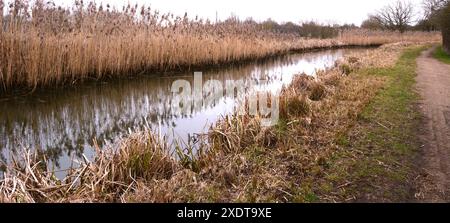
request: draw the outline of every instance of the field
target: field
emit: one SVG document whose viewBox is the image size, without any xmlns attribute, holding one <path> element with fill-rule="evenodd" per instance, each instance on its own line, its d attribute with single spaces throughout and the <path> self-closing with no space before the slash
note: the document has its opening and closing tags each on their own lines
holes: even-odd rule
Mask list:
<svg viewBox="0 0 450 223">
<path fill-rule="evenodd" d="M 251 21 L 240 21 L 234 17 L 222 22 L 213 22 L 196 18 L 177 17 L 169 13 L 164 14 L 150 8 L 134 6 L 129 6 L 120 11 L 107 7 L 99 6 L 94 3 L 77 4 L 73 6 L 73 10 L 45 4 L 41 1 L 29 6 L 25 1 L 18 1 L 6 9 L 8 13 L 0 16 L 0 88 L 2 92 L 20 89 L 34 89 L 42 87 L 72 85 L 85 80 L 98 80 L 103 78 L 133 75 L 144 72 L 164 72 L 178 70 L 185 70 L 189 68 L 234 63 L 286 53 L 292 51 L 303 51 L 314 49 L 350 46 L 359 46 L 378 45 L 402 41 L 414 42 L 440 40 L 441 36 L 437 33 L 414 32 L 402 34 L 394 32 L 359 30 L 340 30 L 337 37 L 329 39 L 310 39 L 301 37 L 294 33 L 280 33 L 265 29 L 261 24 Z M 3 1 L 0 1 L 0 11 L 4 6 Z"/>
</svg>

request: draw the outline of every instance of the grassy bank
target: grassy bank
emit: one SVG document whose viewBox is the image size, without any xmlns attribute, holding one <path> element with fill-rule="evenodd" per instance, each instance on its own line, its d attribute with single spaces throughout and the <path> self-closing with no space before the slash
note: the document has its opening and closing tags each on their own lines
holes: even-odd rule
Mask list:
<svg viewBox="0 0 450 223">
<path fill-rule="evenodd" d="M 450 64 L 450 55 L 447 54 L 444 50 L 442 46 L 439 46 L 433 54 L 434 57 L 439 60 L 445 63 Z"/>
<path fill-rule="evenodd" d="M 413 88 L 415 83 L 416 69 L 416 59 L 425 48 L 421 47 L 415 47 L 404 52 L 395 66 L 388 68 L 371 68 L 360 71 L 359 75 L 367 77 L 374 76 L 386 78 L 386 83 L 384 87 L 358 117 L 354 127 L 340 137 L 337 142 L 344 152 L 337 158 L 338 161 L 331 165 L 328 179 L 335 183 L 345 185 L 335 191 L 336 200 L 343 201 L 347 200 L 369 202 L 404 202 L 414 200 L 414 180 L 419 174 L 414 163 L 420 147 L 417 136 L 419 130 L 421 116 L 416 106 L 418 97 Z"/>
<path fill-rule="evenodd" d="M 222 22 L 214 23 L 200 19 L 191 19 L 186 16 L 178 17 L 168 13 L 163 14 L 151 8 L 132 6 L 119 10 L 99 6 L 92 2 L 83 4 L 80 0 L 69 10 L 39 1 L 32 5 L 18 1 L 7 10 L 7 15 L 0 14 L 0 74 L 0 91 L 14 90 L 18 88 L 33 89 L 39 87 L 70 85 L 89 79 L 97 80 L 103 78 L 137 74 L 141 72 L 157 71 L 161 72 L 201 66 L 209 66 L 227 64 L 289 52 L 320 48 L 347 46 L 362 46 L 383 44 L 401 41 L 410 41 L 414 42 L 440 40 L 441 36 L 437 33 L 410 32 L 406 34 L 360 30 L 341 30 L 338 37 L 330 39 L 311 39 L 303 38 L 295 33 L 281 33 L 265 29 L 261 24 L 250 21 L 242 21 L 232 18 Z M 4 1 L 0 1 L 1 11 Z"/>
<path fill-rule="evenodd" d="M 26 152 L 23 158 L 19 159 L 8 168 L 5 179 L 0 183 L 0 201 L 8 202 L 216 202 L 322 202 L 372 200 L 402 200 L 410 196 L 407 187 L 411 172 L 410 161 L 414 156 L 415 143 L 411 138 L 417 115 L 411 108 L 417 96 L 410 91 L 414 80 L 414 60 L 421 48 L 402 43 L 385 46 L 370 53 L 355 53 L 339 63 L 337 67 L 318 74 L 316 79 L 302 75 L 297 76 L 291 85 L 285 88 L 280 99 L 280 120 L 277 126 L 269 128 L 262 127 L 258 118 L 247 116 L 230 116 L 217 123 L 205 137 L 209 143 L 204 145 L 196 157 L 181 151 L 176 159 L 171 155 L 166 143 L 149 131 L 132 134 L 113 148 L 98 148 L 97 158 L 91 162 L 82 160 L 80 168 L 72 170 L 64 180 L 57 180 L 39 160 L 39 156 Z M 413 46 L 401 56 L 402 51 Z"/>
</svg>

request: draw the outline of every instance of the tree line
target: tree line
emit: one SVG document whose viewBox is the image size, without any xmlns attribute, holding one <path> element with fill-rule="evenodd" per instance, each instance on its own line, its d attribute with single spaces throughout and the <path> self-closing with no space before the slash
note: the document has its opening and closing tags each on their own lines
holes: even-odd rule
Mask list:
<svg viewBox="0 0 450 223">
<path fill-rule="evenodd" d="M 319 38 L 323 39 L 337 37 L 342 30 L 360 28 L 354 24 L 346 24 L 342 25 L 336 24 L 328 24 L 311 21 L 296 23 L 293 22 L 279 23 L 271 19 L 268 19 L 262 22 L 257 22 L 250 18 L 245 21 L 248 23 L 254 23 L 259 25 L 265 30 L 271 31 L 277 33 L 295 34 L 307 38 Z"/>
<path fill-rule="evenodd" d="M 385 30 L 398 31 L 402 33 L 409 30 L 428 31 L 442 31 L 444 46 L 447 52 L 450 52 L 450 0 L 423 0 L 422 7 L 423 15 L 418 17 L 418 15 L 414 10 L 414 5 L 410 2 L 398 0 L 398 1 L 386 6 L 372 14 L 362 23 L 361 27 L 363 28 L 375 30 Z"/>
</svg>

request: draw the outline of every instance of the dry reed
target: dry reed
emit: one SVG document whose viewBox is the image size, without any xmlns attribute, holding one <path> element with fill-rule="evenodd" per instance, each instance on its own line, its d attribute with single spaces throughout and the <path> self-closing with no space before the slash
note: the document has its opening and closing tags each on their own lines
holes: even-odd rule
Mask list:
<svg viewBox="0 0 450 223">
<path fill-rule="evenodd" d="M 16 0 L 6 7 L 7 14 L 0 17 L 0 91 L 6 91 L 19 88 L 32 88 L 70 84 L 89 79 L 130 75 L 145 71 L 165 71 L 199 66 L 223 64 L 264 57 L 288 52 L 330 47 L 375 45 L 403 41 L 409 41 L 440 40 L 438 33 L 408 33 L 404 34 L 385 32 L 375 32 L 364 30 L 343 30 L 335 39 L 306 39 L 294 34 L 283 34 L 265 30 L 261 24 L 250 22 L 243 22 L 233 18 L 217 23 L 196 18 L 178 17 L 168 13 L 164 14 L 148 7 L 128 6 L 119 10 L 89 2 L 77 1 L 71 9 L 58 7 L 40 0 L 35 1 L 31 6 L 27 0 Z M 0 12 L 4 7 L 3 0 L 0 0 Z"/>
</svg>

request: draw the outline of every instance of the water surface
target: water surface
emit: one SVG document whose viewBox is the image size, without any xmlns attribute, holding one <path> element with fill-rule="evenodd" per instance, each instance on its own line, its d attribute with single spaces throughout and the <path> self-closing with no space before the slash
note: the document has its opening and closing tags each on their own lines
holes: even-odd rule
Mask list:
<svg viewBox="0 0 450 223">
<path fill-rule="evenodd" d="M 84 153 L 88 159 L 92 159 L 94 155 L 92 145 L 94 138 L 103 144 L 113 142 L 131 131 L 135 131 L 148 126 L 164 134 L 186 141 L 194 134 L 205 132 L 209 126 L 221 117 L 233 111 L 236 99 L 225 96 L 220 97 L 215 103 L 207 104 L 197 107 L 188 115 L 180 115 L 172 113 L 169 105 L 176 95 L 171 90 L 172 83 L 177 80 L 186 80 L 193 85 L 193 72 L 168 77 L 151 75 L 142 75 L 130 79 L 92 84 L 88 84 L 71 89 L 41 91 L 28 96 L 0 97 L 0 146 L 1 162 L 7 163 L 11 154 L 21 150 L 21 148 L 40 149 L 44 150 L 51 162 L 57 170 L 63 170 L 70 167 L 72 158 L 80 158 Z M 295 74 L 303 73 L 314 75 L 317 70 L 322 70 L 334 66 L 335 62 L 350 52 L 364 49 L 348 49 L 346 50 L 332 50 L 301 54 L 295 54 L 248 64 L 207 71 L 203 72 L 203 82 L 213 79 L 218 80 L 224 84 L 228 80 L 257 81 L 255 88 L 272 91 L 280 89 L 284 85 L 289 84 Z M 191 98 L 196 101 L 202 98 Z M 266 80 L 260 84 L 258 80 Z"/>
</svg>

